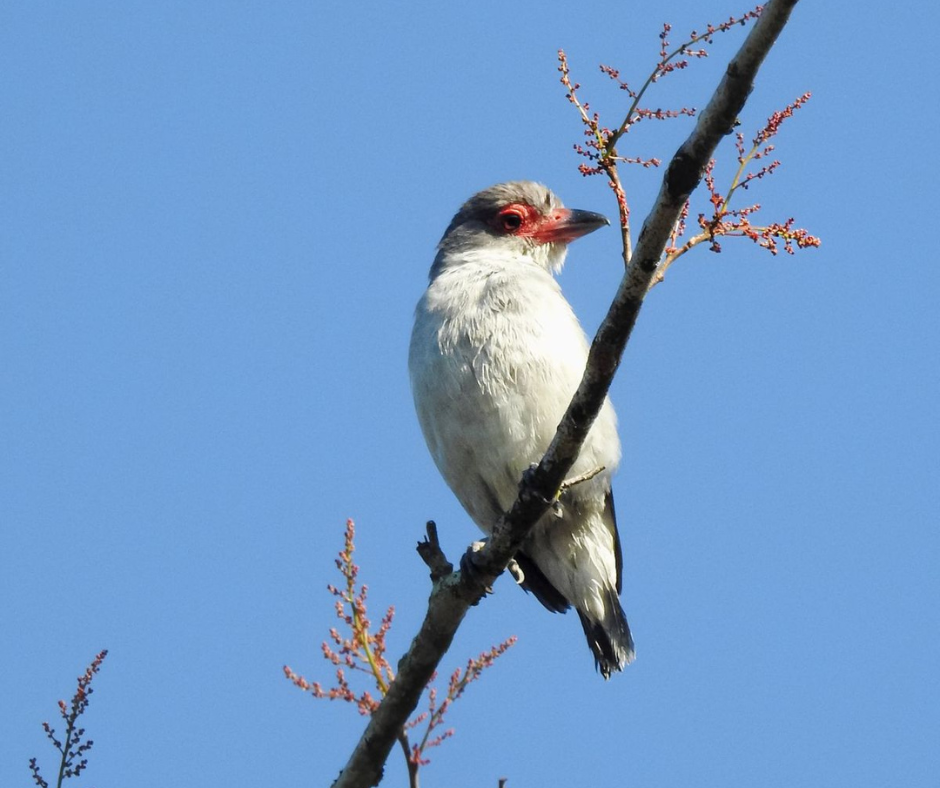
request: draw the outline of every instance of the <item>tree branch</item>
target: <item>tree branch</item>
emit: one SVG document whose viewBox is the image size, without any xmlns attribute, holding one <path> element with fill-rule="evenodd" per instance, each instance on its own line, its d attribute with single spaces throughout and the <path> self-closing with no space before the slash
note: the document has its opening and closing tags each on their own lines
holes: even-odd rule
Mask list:
<svg viewBox="0 0 940 788">
<path fill-rule="evenodd" d="M 656 203 L 643 225 L 634 254 L 612 304 L 592 344 L 584 376 L 548 450 L 538 466 L 524 475 L 517 500 L 510 511 L 500 520 L 483 549 L 473 555 L 473 572 L 457 571 L 438 578 L 432 573 L 433 586 L 425 619 L 410 648 L 399 662 L 397 674 L 333 788 L 365 788 L 379 784 L 384 764 L 404 724 L 417 705 L 428 681 L 450 644 L 469 607 L 478 603 L 505 568 L 535 523 L 547 511 L 570 470 L 603 403 L 663 251 L 686 200 L 700 182 L 706 166 L 720 140 L 730 132 L 752 88 L 755 75 L 799 0 L 770 0 L 734 58 L 689 138 L 682 144 L 668 166 Z"/>
</svg>

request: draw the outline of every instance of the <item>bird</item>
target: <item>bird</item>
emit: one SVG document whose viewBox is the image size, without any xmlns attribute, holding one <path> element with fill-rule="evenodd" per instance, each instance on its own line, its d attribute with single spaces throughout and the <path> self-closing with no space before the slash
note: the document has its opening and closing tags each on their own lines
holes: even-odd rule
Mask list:
<svg viewBox="0 0 940 788">
<path fill-rule="evenodd" d="M 429 285 L 417 304 L 409 351 L 409 374 L 418 420 L 432 458 L 444 479 L 476 525 L 487 535 L 516 499 L 522 475 L 543 457 L 583 375 L 588 353 L 588 339 L 555 278 L 563 266 L 571 242 L 610 223 L 602 214 L 568 208 L 544 185 L 530 181 L 510 181 L 485 188 L 462 205 L 441 237 L 429 274 Z M 521 586 L 553 613 L 576 609 L 597 668 L 606 680 L 634 660 L 634 641 L 620 601 L 623 563 L 610 479 L 622 456 L 616 418 L 610 399 L 606 399 L 571 471 L 573 479 L 601 469 L 594 477 L 565 488 L 554 506 L 536 523 L 515 557 Z"/>
</svg>

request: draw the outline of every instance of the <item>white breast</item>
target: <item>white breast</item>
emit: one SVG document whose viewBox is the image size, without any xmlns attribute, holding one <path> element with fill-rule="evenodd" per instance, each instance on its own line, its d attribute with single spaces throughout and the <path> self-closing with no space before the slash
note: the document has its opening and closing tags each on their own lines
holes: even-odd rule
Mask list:
<svg viewBox="0 0 940 788">
<path fill-rule="evenodd" d="M 544 454 L 583 374 L 588 346 L 584 333 L 553 276 L 524 257 L 470 261 L 441 271 L 418 304 L 410 348 L 409 367 L 417 412 L 429 449 L 442 475 L 479 526 L 487 532 L 516 497 L 521 473 Z M 608 470 L 595 484 L 609 485 L 607 477 L 620 460 L 620 448 L 613 408 L 606 401 L 572 473 L 577 474 L 602 465 Z"/>
</svg>

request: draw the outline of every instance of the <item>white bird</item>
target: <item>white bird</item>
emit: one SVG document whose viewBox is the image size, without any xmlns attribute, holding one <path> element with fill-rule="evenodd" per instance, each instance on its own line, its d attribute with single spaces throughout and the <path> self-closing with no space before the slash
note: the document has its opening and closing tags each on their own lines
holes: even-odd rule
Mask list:
<svg viewBox="0 0 940 788">
<path fill-rule="evenodd" d="M 421 429 L 439 471 L 476 524 L 487 534 L 514 502 L 523 473 L 542 458 L 584 373 L 589 341 L 553 276 L 564 264 L 568 243 L 610 222 L 599 214 L 565 208 L 555 195 L 539 183 L 520 181 L 495 185 L 471 197 L 456 214 L 442 237 L 430 273 L 430 284 L 417 305 L 409 357 L 411 385 Z M 597 665 L 605 679 L 634 660 L 634 645 L 620 601 L 622 557 L 609 478 L 621 458 L 614 409 L 606 399 L 571 472 L 572 478 L 604 467 L 596 477 L 567 488 L 557 505 L 538 521 L 515 558 L 525 576 L 522 584 L 550 611 L 561 612 L 575 606 Z"/>
</svg>

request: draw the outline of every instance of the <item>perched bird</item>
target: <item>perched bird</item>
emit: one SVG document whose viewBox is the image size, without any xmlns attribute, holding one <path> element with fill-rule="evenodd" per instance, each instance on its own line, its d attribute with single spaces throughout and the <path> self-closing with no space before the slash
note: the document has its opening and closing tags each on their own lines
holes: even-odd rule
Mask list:
<svg viewBox="0 0 940 788">
<path fill-rule="evenodd" d="M 568 243 L 609 223 L 599 214 L 566 208 L 544 185 L 526 181 L 497 184 L 473 196 L 459 209 L 442 237 L 429 276 L 430 284 L 417 305 L 409 357 L 410 378 L 420 426 L 438 469 L 472 519 L 487 534 L 513 503 L 524 471 L 542 458 L 582 377 L 588 353 L 588 340 L 553 276 L 564 264 Z M 572 478 L 603 467 L 598 476 L 567 488 L 556 505 L 535 526 L 515 558 L 524 576 L 521 584 L 551 611 L 562 612 L 575 606 L 597 665 L 605 679 L 634 659 L 633 640 L 620 602 L 622 557 L 609 478 L 621 458 L 615 413 L 608 399 L 601 410 L 571 472 Z"/>
</svg>

